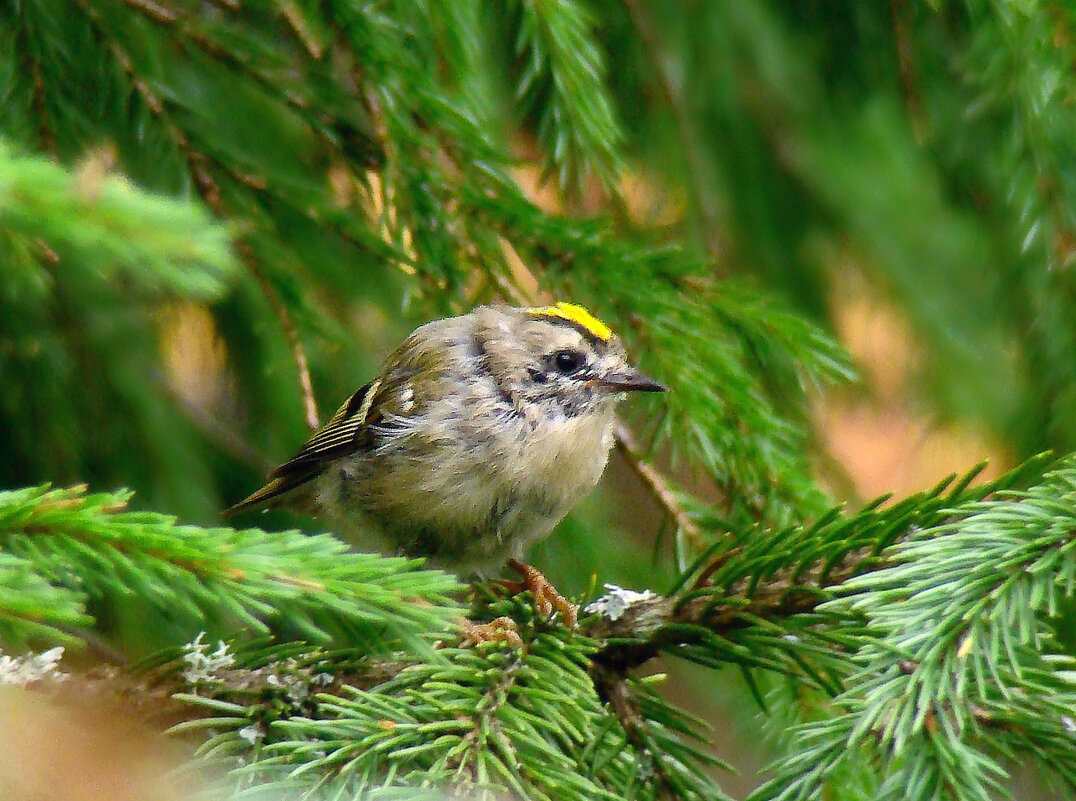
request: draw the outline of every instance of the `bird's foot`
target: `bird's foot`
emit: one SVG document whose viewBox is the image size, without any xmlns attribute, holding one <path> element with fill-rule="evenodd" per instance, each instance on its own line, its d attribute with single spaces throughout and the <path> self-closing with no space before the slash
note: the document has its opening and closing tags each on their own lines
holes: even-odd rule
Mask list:
<svg viewBox="0 0 1076 801">
<path fill-rule="evenodd" d="M 515 621 L 503 615 L 487 623 L 475 623 L 469 620 L 463 620 L 464 633 L 463 640 L 464 645 L 477 645 L 490 642 L 504 642 L 519 650 L 526 650 Z"/>
<path fill-rule="evenodd" d="M 575 629 L 578 616 L 578 607 L 563 597 L 539 570 L 516 559 L 509 559 L 508 566 L 521 574 L 524 579 L 520 582 L 501 582 L 510 592 L 517 593 L 527 590 L 531 592 L 536 610 L 542 617 L 550 617 L 554 611 L 559 612 L 562 620 L 569 629 Z"/>
</svg>

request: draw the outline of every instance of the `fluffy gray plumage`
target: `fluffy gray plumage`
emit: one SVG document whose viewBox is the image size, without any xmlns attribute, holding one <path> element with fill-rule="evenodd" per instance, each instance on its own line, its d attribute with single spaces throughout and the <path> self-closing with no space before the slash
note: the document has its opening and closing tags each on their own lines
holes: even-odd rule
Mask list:
<svg viewBox="0 0 1076 801">
<path fill-rule="evenodd" d="M 465 315 L 435 321 L 417 328 L 383 364 L 378 378 L 356 392 L 292 459 L 274 471 L 268 484 L 228 511 L 284 503 L 329 519 L 343 532 L 365 546 L 384 552 L 427 557 L 434 564 L 456 569 L 485 571 L 521 554 L 528 544 L 547 535 L 568 510 L 596 485 L 604 469 L 613 440 L 616 406 L 626 392 L 663 390 L 628 364 L 621 342 L 579 308 L 560 305 L 545 310 L 497 306 L 480 307 Z"/>
</svg>

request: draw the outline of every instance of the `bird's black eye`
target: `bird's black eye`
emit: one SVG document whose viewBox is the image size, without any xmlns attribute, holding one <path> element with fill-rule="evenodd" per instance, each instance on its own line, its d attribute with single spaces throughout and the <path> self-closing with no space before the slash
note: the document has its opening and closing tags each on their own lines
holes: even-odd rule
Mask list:
<svg viewBox="0 0 1076 801">
<path fill-rule="evenodd" d="M 561 373 L 565 375 L 575 373 L 583 366 L 584 360 L 583 354 L 577 351 L 567 349 L 556 352 L 553 357 L 553 362 L 556 369 Z"/>
</svg>

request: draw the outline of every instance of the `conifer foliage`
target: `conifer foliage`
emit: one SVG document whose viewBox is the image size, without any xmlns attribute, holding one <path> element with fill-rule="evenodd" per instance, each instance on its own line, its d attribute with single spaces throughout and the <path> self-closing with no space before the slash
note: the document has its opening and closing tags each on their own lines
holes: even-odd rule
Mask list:
<svg viewBox="0 0 1076 801">
<path fill-rule="evenodd" d="M 219 766 L 228 797 L 723 800 L 723 764 L 712 755 L 705 723 L 669 701 L 656 660 L 689 661 L 771 723 L 770 766 L 751 800 L 833 797 L 979 801 L 1010 793 L 1009 769 L 1028 764 L 1070 796 L 1076 788 L 1076 612 L 1076 459 L 1068 453 L 1076 447 L 1073 278 L 1076 15 L 1046 2 L 859 3 L 661 2 L 350 0 L 239 3 L 174 0 L 0 0 L 0 683 L 36 686 L 67 667 L 55 647 L 81 652 L 78 662 L 118 662 L 100 681 L 172 697 L 181 719 L 172 731 L 198 742 L 198 760 Z M 633 405 L 617 434 L 616 459 L 664 518 L 652 555 L 594 506 L 573 515 L 541 550 L 549 576 L 586 589 L 578 629 L 538 615 L 529 602 L 404 559 L 358 553 L 316 523 L 272 516 L 221 526 L 218 514 L 295 447 L 328 407 L 354 390 L 411 324 L 487 302 L 527 303 L 552 297 L 583 303 L 619 331 L 637 363 L 671 390 Z M 1008 447 L 1022 466 L 988 483 L 972 471 L 905 498 L 839 506 L 823 489 L 809 394 L 853 378 L 854 366 L 830 333 L 832 298 L 851 272 L 878 284 L 913 327 L 922 349 L 921 401 L 943 415 L 975 420 Z M 472 643 L 464 620 L 514 620 L 518 639 Z"/>
</svg>

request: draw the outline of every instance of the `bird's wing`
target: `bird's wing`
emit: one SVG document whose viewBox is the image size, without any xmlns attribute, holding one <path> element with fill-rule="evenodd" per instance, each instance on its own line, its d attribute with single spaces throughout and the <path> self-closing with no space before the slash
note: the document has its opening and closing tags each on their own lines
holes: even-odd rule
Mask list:
<svg viewBox="0 0 1076 801">
<path fill-rule="evenodd" d="M 381 385 L 381 380 L 374 380 L 359 389 L 342 405 L 328 422 L 311 437 L 294 457 L 273 471 L 269 482 L 245 499 L 226 510 L 225 515 L 231 515 L 249 508 L 263 505 L 268 501 L 289 491 L 313 479 L 323 472 L 330 462 L 351 454 L 363 448 L 368 438 L 368 418 L 376 395 Z"/>
</svg>

